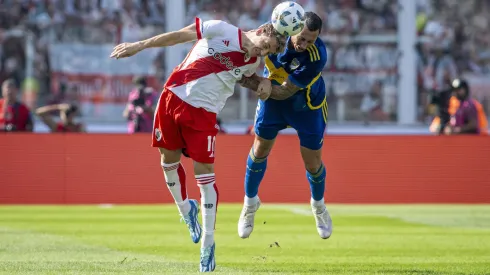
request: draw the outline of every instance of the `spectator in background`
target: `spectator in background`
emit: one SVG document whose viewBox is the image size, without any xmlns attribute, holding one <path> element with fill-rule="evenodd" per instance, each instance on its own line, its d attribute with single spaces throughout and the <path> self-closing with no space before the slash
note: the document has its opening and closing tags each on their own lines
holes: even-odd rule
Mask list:
<svg viewBox="0 0 490 275">
<path fill-rule="evenodd" d="M 383 84 L 381 80 L 376 80 L 372 87 L 370 92 L 365 94 L 362 100 L 360 108 L 363 114 L 365 124 L 368 125 L 371 120 L 387 120 L 389 119 L 387 114 L 383 112 L 382 107 L 383 106 L 382 101 L 382 92 Z"/>
<path fill-rule="evenodd" d="M 33 132 L 33 122 L 32 118 L 31 113 L 27 107 L 22 103 L 17 100 L 18 92 L 17 83 L 12 79 L 6 79 L 2 84 L 2 95 L 3 97 L 0 101 L 0 131 L 11 132 L 22 131 Z"/>
<path fill-rule="evenodd" d="M 478 102 L 470 97 L 470 89 L 467 82 L 465 80 L 457 79 L 452 82 L 452 86 L 456 99 L 460 102 L 454 114 L 452 114 L 450 121 L 444 129 L 445 134 L 449 135 L 460 134 L 486 134 L 488 125 L 487 119 L 482 107 Z"/>
<path fill-rule="evenodd" d="M 128 120 L 128 133 L 139 133 L 144 132 L 149 133 L 153 131 L 153 125 L 154 111 L 157 100 L 157 93 L 152 88 L 147 86 L 147 80 L 143 77 L 136 77 L 132 80 L 135 85 L 134 89 L 130 92 L 127 105 L 122 116 Z"/>
<path fill-rule="evenodd" d="M 431 47 L 431 56 L 429 59 L 429 63 L 425 73 L 426 86 L 432 96 L 432 100 L 431 104 L 437 106 L 438 114 L 441 120 L 442 125 L 446 125 L 449 120 L 450 116 L 447 112 L 449 108 L 449 100 L 452 92 L 451 83 L 451 79 L 456 79 L 458 74 L 455 62 L 453 58 L 450 54 L 449 40 L 439 41 L 442 44 L 436 44 L 439 40 L 435 40 L 433 45 Z"/>
<path fill-rule="evenodd" d="M 38 108 L 36 111 L 36 113 L 41 119 L 49 128 L 51 132 L 55 133 L 66 132 L 86 132 L 83 124 L 75 122 L 75 118 L 78 112 L 78 108 L 74 105 L 70 104 L 57 104 L 53 105 L 50 105 Z M 57 123 L 52 117 L 52 112 L 59 112 L 60 117 L 60 121 Z"/>
<path fill-rule="evenodd" d="M 21 83 L 23 79 L 23 73 L 20 67 L 20 65 L 18 59 L 13 57 L 10 57 L 5 60 L 4 65 L 1 71 L 1 77 L 4 79 L 12 79 L 17 83 Z"/>
<path fill-rule="evenodd" d="M 163 48 L 156 56 L 153 62 L 152 70 L 154 71 L 154 75 L 156 79 L 158 88 L 159 87 L 163 87 L 166 81 L 166 74 L 165 67 L 166 63 L 165 56 L 165 51 Z"/>
</svg>

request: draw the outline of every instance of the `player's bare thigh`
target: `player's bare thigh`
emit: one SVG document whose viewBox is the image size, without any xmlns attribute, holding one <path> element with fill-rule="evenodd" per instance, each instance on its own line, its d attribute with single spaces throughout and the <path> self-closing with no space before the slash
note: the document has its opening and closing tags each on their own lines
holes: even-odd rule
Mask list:
<svg viewBox="0 0 490 275">
<path fill-rule="evenodd" d="M 301 146 L 300 150 L 302 157 L 306 170 L 310 172 L 311 173 L 315 173 L 320 169 L 322 162 L 322 149 L 314 150 Z"/>
<path fill-rule="evenodd" d="M 170 164 L 180 162 L 182 153 L 181 149 L 175 150 L 169 150 L 162 148 L 158 148 L 161 156 L 161 162 L 166 164 Z"/>
<path fill-rule="evenodd" d="M 194 161 L 194 171 L 195 175 L 201 175 L 214 173 L 214 164 L 197 162 L 198 161 Z"/>
<path fill-rule="evenodd" d="M 179 148 L 179 150 L 169 150 L 162 148 L 158 148 L 161 155 L 161 159 L 162 163 L 169 164 L 180 162 L 181 158 L 182 152 Z M 195 175 L 200 175 L 214 173 L 214 164 L 202 163 L 194 161 L 194 171 Z"/>
<path fill-rule="evenodd" d="M 253 150 L 254 156 L 257 158 L 264 158 L 268 156 L 275 142 L 275 139 L 269 140 L 259 137 L 261 136 L 255 135 Z"/>
</svg>

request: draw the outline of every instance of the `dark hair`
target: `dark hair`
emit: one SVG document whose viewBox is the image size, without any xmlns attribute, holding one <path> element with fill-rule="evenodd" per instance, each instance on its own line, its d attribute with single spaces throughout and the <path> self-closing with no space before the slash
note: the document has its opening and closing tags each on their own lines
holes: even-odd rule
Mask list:
<svg viewBox="0 0 490 275">
<path fill-rule="evenodd" d="M 78 107 L 75 105 L 70 105 L 69 109 L 68 107 L 68 110 L 65 111 L 65 114 L 68 116 L 72 114 L 76 114 L 78 111 Z"/>
<path fill-rule="evenodd" d="M 451 86 L 452 90 L 463 89 L 465 92 L 467 97 L 470 93 L 470 90 L 468 82 L 464 79 L 455 79 L 451 82 Z"/>
<path fill-rule="evenodd" d="M 462 79 L 454 79 L 451 83 L 451 87 L 454 89 L 458 89 L 462 88 L 467 89 L 469 88 L 469 86 L 466 80 Z"/>
<path fill-rule="evenodd" d="M 322 20 L 316 13 L 312 12 L 306 12 L 305 15 L 305 19 L 306 27 L 307 27 L 309 31 L 317 31 L 318 29 L 319 33 L 321 33 L 323 22 Z"/>
</svg>

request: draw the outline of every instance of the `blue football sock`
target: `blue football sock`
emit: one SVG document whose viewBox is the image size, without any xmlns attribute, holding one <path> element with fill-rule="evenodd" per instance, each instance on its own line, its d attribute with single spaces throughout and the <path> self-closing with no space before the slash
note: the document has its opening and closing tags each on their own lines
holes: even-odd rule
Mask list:
<svg viewBox="0 0 490 275">
<path fill-rule="evenodd" d="M 324 197 L 325 187 L 326 169 L 323 163 L 322 163 L 319 169 L 316 173 L 313 174 L 308 171 L 306 173 L 308 181 L 309 181 L 311 193 L 312 198 L 316 201 L 321 201 Z"/>
<path fill-rule="evenodd" d="M 245 192 L 247 197 L 250 198 L 257 196 L 258 192 L 259 186 L 264 176 L 266 170 L 267 164 L 267 157 L 263 158 L 255 158 L 253 151 L 253 147 L 250 152 L 247 160 L 247 164 L 245 178 Z"/>
</svg>

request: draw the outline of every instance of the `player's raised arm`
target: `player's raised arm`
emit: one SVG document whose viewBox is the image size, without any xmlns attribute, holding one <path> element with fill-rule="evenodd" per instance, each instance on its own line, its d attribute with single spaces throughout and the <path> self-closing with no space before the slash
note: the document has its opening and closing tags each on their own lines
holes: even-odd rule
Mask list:
<svg viewBox="0 0 490 275">
<path fill-rule="evenodd" d="M 244 75 L 241 80 L 237 81 L 237 83 L 244 87 L 255 91 L 257 90 L 260 83 L 264 78 L 257 75 L 258 74 L 254 74 L 248 77 L 247 77 Z"/>
<path fill-rule="evenodd" d="M 254 73 L 250 76 L 248 76 L 248 77 L 244 75 L 241 80 L 240 79 L 237 83 L 246 88 L 253 90 L 256 94 L 261 100 L 265 100 L 269 98 L 271 93 L 271 83 L 268 79 L 261 77 Z"/>
<path fill-rule="evenodd" d="M 132 43 L 123 43 L 116 46 L 110 56 L 112 58 L 117 58 L 115 59 L 130 57 L 143 50 L 148 48 L 161 47 L 166 47 L 197 40 L 199 38 L 197 29 L 196 24 L 192 24 L 180 30 L 161 34 L 148 39 Z"/>
<path fill-rule="evenodd" d="M 278 100 L 284 100 L 292 96 L 301 89 L 301 88 L 292 83 L 290 79 L 288 79 L 280 86 L 272 86 L 272 88 L 270 98 L 272 98 Z"/>
<path fill-rule="evenodd" d="M 142 48 L 163 47 L 171 46 L 183 43 L 194 41 L 198 39 L 197 31 L 196 28 L 196 24 L 192 24 L 180 30 L 162 34 L 143 41 L 138 42 Z"/>
<path fill-rule="evenodd" d="M 271 90 L 270 97 L 277 100 L 284 100 L 292 96 L 302 88 L 297 86 L 288 79 L 280 86 L 273 85 Z M 247 78 L 244 76 L 238 83 L 242 86 L 258 92 L 266 92 L 264 91 L 259 91 L 259 86 L 262 82 L 262 86 L 269 86 L 263 82 L 268 81 L 270 84 L 270 80 L 266 79 L 255 74 Z"/>
</svg>

